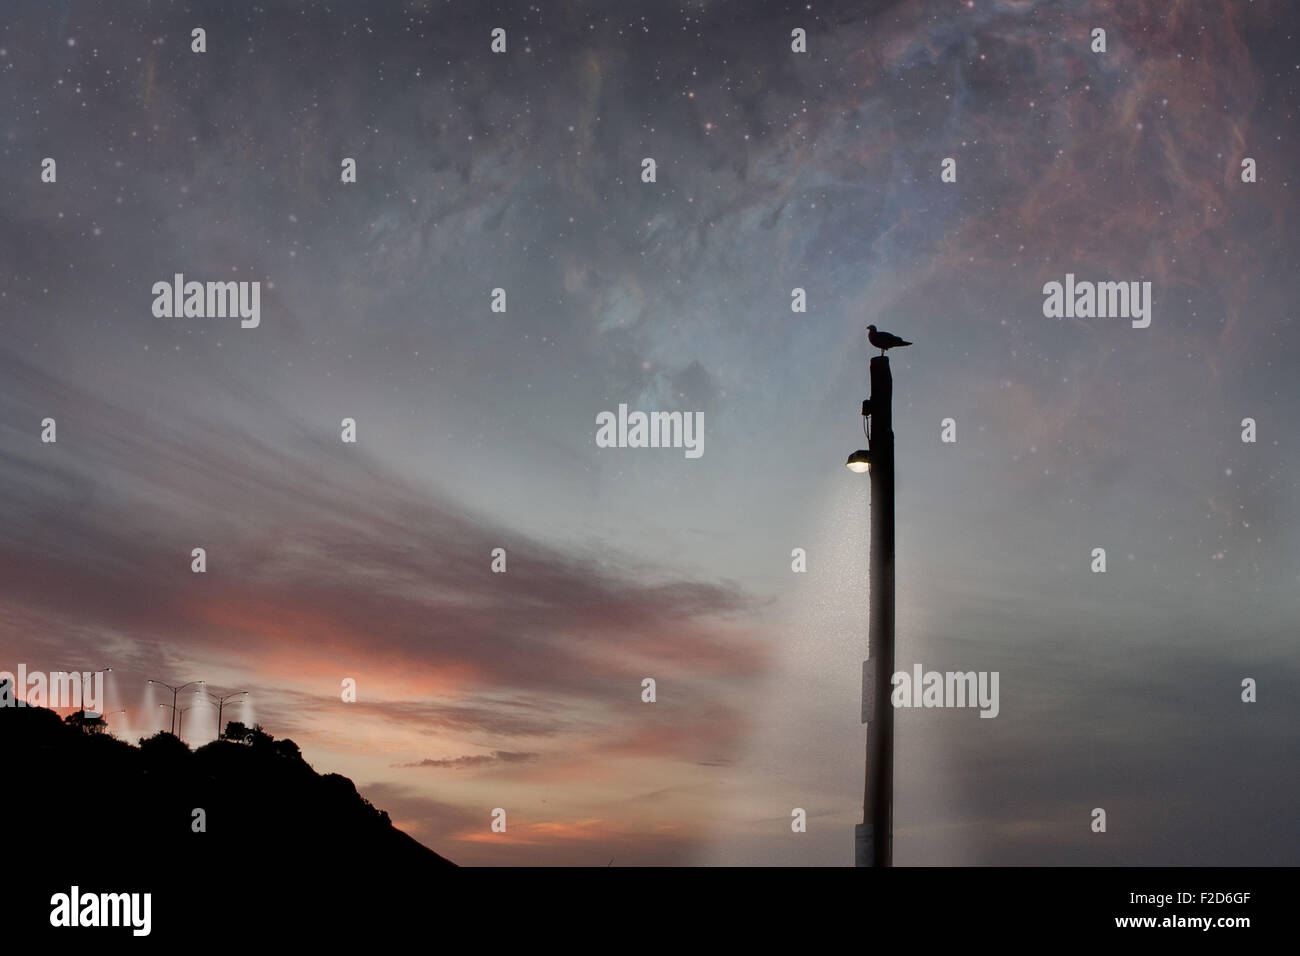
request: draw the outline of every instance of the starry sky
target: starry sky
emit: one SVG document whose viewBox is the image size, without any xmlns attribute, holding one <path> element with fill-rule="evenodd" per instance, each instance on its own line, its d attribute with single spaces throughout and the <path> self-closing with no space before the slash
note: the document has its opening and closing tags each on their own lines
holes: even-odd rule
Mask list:
<svg viewBox="0 0 1300 956">
<path fill-rule="evenodd" d="M 252 693 L 234 713 L 294 739 L 318 771 L 343 773 L 413 836 L 460 864 L 851 864 L 864 780 L 859 668 L 866 653 L 868 483 L 842 466 L 862 440 L 870 322 L 916 343 L 892 354 L 897 471 L 898 667 L 1000 672 L 1000 716 L 982 721 L 972 709 L 897 712 L 895 858 L 898 865 L 1297 863 L 1300 512 L 1297 149 L 1300 15 L 1285 1 L 683 2 L 73 3 L 14 0 L 0 19 L 0 669 L 112 669 L 108 701 L 129 740 L 167 725 L 149 677 Z M 1044 318 L 1042 285 L 1065 277 L 1153 282 L 1153 322 Z M 261 323 L 153 316 L 151 286 L 180 272 L 192 280 L 261 281 Z M 618 408 L 703 412 L 705 453 L 595 446 L 596 414 Z M 184 727 L 194 746 L 216 734 L 216 715 L 196 704 Z M 1258 703 L 1240 702 L 1242 678 L 1258 680 Z M 1093 807 L 1107 809 L 1108 833 L 1089 831 Z M 190 572 L 191 548 L 207 549 L 207 573 Z M 357 443 L 339 441 L 342 418 L 357 420 Z M 808 833 L 790 832 L 794 807 L 808 811 Z M 357 182 L 339 182 L 343 157 L 357 160 Z M 943 158 L 957 159 L 957 183 L 939 181 Z M 1242 158 L 1257 161 L 1258 182 L 1240 182 Z M 44 417 L 57 419 L 57 443 L 39 440 Z M 495 807 L 507 809 L 507 833 L 489 831 Z M 490 52 L 492 28 L 506 29 L 507 52 Z M 492 549 L 506 549 L 507 573 L 490 572 Z M 806 29 L 808 53 L 791 52 L 792 29 Z M 808 311 L 791 312 L 791 289 L 806 289 Z M 642 678 L 657 680 L 657 702 L 641 702 Z M 190 51 L 192 28 L 206 29 L 206 53 Z M 507 312 L 490 310 L 492 289 L 507 289 Z M 807 573 L 791 572 L 792 549 L 806 549 Z M 940 442 L 942 419 L 956 420 L 957 442 Z"/>
</svg>

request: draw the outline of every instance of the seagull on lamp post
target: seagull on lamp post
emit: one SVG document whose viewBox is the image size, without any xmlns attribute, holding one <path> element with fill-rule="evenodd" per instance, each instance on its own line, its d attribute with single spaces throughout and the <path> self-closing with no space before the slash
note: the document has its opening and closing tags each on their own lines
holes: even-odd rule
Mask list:
<svg viewBox="0 0 1300 956">
<path fill-rule="evenodd" d="M 868 325 L 868 340 L 872 346 L 880 349 L 882 357 L 888 349 L 907 346 L 914 344 L 891 333 L 878 331 L 875 325 Z"/>
</svg>

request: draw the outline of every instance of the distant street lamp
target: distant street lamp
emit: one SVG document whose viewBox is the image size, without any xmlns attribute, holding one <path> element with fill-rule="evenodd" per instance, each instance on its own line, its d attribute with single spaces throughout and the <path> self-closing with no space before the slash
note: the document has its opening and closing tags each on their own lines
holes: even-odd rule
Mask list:
<svg viewBox="0 0 1300 956">
<path fill-rule="evenodd" d="M 193 709 L 193 705 L 177 710 L 176 706 L 163 703 L 158 705 L 161 708 L 172 708 L 175 721 L 177 739 L 182 739 L 183 727 L 183 716 L 188 710 Z"/>
<path fill-rule="evenodd" d="M 222 714 L 224 703 L 236 697 L 246 695 L 250 692 L 242 691 L 220 697 L 208 691 L 208 695 L 217 703 L 218 707 L 217 738 L 220 739 L 223 733 L 222 720 Z"/>
<path fill-rule="evenodd" d="M 173 695 L 173 701 L 171 705 L 172 711 L 172 722 L 171 733 L 175 736 L 177 731 L 176 724 L 176 701 L 179 691 L 191 685 L 203 684 L 206 682 L 202 680 L 190 681 L 177 687 L 168 684 L 162 681 L 150 679 L 147 683 L 154 684 L 158 684 L 172 691 Z"/>
<path fill-rule="evenodd" d="M 112 672 L 111 666 L 106 668 L 89 672 L 81 672 L 79 675 L 82 681 L 81 706 L 81 710 L 83 717 L 86 715 L 86 681 L 88 677 L 93 678 L 94 674 Z M 63 674 L 69 676 L 78 676 L 76 672 L 70 672 L 61 670 L 52 672 L 58 674 Z"/>
</svg>

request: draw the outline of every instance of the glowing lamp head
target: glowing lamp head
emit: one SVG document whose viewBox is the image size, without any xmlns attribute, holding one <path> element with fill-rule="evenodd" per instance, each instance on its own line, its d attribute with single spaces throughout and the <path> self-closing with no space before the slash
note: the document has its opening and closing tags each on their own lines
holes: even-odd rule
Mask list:
<svg viewBox="0 0 1300 956">
<path fill-rule="evenodd" d="M 860 474 L 868 472 L 870 467 L 870 455 L 868 451 L 864 450 L 858 450 L 851 454 L 846 461 L 846 466 L 855 473 Z"/>
</svg>

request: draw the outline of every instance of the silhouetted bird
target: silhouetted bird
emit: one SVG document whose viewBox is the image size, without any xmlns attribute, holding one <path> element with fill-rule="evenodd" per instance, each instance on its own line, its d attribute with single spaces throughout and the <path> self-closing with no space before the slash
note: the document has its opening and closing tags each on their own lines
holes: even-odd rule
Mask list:
<svg viewBox="0 0 1300 956">
<path fill-rule="evenodd" d="M 876 326 L 868 325 L 868 339 L 871 345 L 881 350 L 883 356 L 887 349 L 906 346 L 913 344 L 891 333 L 877 331 Z"/>
</svg>

